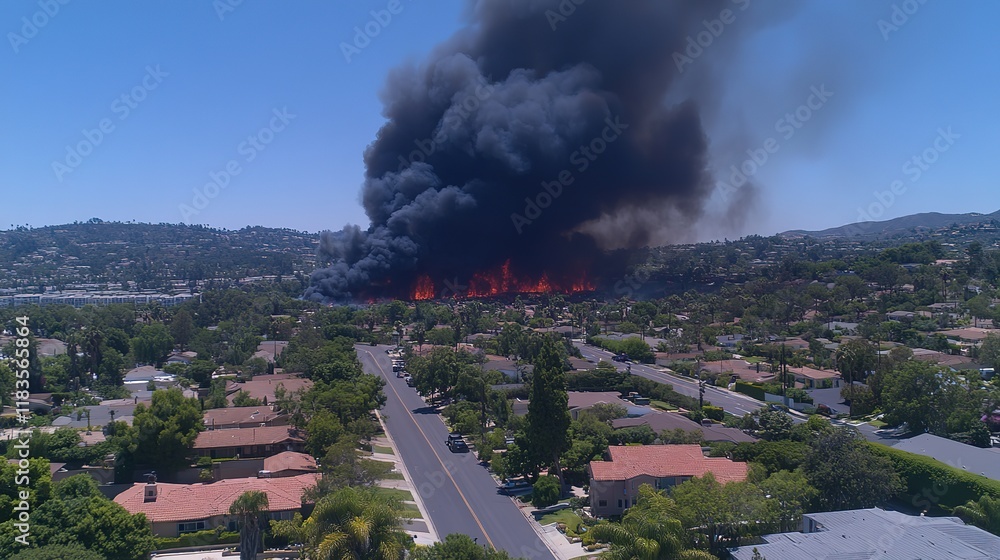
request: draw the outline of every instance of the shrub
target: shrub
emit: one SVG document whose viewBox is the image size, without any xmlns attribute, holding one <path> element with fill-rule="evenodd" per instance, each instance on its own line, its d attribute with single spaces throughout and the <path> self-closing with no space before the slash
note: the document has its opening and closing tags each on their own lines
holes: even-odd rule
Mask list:
<svg viewBox="0 0 1000 560">
<path fill-rule="evenodd" d="M 557 503 L 561 493 L 560 483 L 558 477 L 547 475 L 539 477 L 533 486 L 532 499 L 531 504 L 537 508 L 543 508 Z"/>
<path fill-rule="evenodd" d="M 765 392 L 763 388 L 757 385 L 741 381 L 736 381 L 735 386 L 735 391 L 761 401 L 765 401 Z"/>
<path fill-rule="evenodd" d="M 982 496 L 988 495 L 994 498 L 1000 498 L 1000 482 L 953 467 L 931 458 L 892 448 L 876 443 L 869 443 L 870 448 L 877 454 L 889 458 L 906 487 L 905 494 L 901 498 L 917 508 L 926 509 L 937 507 L 949 509 L 977 500 Z"/>
<path fill-rule="evenodd" d="M 707 406 L 702 407 L 702 411 L 707 418 L 720 422 L 724 420 L 725 416 L 724 408 L 709 405 L 705 405 Z"/>
</svg>

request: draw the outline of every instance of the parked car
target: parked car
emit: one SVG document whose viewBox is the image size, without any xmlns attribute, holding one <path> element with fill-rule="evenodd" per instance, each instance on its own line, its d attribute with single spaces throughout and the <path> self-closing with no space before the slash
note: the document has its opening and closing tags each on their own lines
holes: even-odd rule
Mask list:
<svg viewBox="0 0 1000 560">
<path fill-rule="evenodd" d="M 498 492 L 502 494 L 510 494 L 521 490 L 525 490 L 531 487 L 530 483 L 526 480 L 522 479 L 517 479 L 513 480 L 508 480 L 498 485 Z"/>
<path fill-rule="evenodd" d="M 453 453 L 464 452 L 468 452 L 469 450 L 468 446 L 461 434 L 451 433 L 445 443 Z"/>
</svg>

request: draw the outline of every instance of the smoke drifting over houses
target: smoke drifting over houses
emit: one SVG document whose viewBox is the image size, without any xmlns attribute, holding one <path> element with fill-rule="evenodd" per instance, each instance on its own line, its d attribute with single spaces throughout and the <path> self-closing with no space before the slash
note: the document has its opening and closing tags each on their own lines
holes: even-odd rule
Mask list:
<svg viewBox="0 0 1000 560">
<path fill-rule="evenodd" d="M 640 248 L 696 226 L 716 185 L 708 169 L 708 141 L 698 108 L 714 95 L 716 64 L 690 57 L 691 43 L 710 37 L 709 48 L 729 49 L 748 35 L 749 23 L 740 30 L 737 19 L 750 2 L 731 0 L 704 1 L 482 0 L 469 5 L 467 26 L 433 52 L 424 63 L 403 65 L 390 74 L 383 95 L 385 123 L 364 155 L 367 170 L 361 199 L 371 225 L 366 229 L 353 225 L 321 235 L 320 259 L 325 267 L 314 271 L 307 298 L 338 301 L 394 297 L 473 296 L 515 292 L 577 291 L 595 289 L 609 274 L 609 248 Z M 749 188 L 736 199 L 746 208 Z"/>
</svg>

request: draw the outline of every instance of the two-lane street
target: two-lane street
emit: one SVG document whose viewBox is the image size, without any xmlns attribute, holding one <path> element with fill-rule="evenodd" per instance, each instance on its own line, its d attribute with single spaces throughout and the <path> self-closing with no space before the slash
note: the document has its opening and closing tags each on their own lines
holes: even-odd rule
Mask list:
<svg viewBox="0 0 1000 560">
<path fill-rule="evenodd" d="M 726 412 L 739 416 L 756 411 L 764 404 L 750 397 L 713 386 L 706 386 L 705 402 L 723 408 Z M 698 398 L 698 381 L 664 373 L 646 365 L 632 363 L 631 373 L 659 382 L 671 385 L 676 392 L 688 396 Z M 575 343 L 585 358 L 596 362 L 602 360 L 613 364 L 618 370 L 624 370 L 627 365 L 610 360 L 614 354 L 599 348 L 581 343 Z M 894 444 L 898 439 L 875 433 L 877 429 L 869 424 L 854 425 L 867 440 L 888 445 Z M 793 422 L 797 424 L 805 421 L 801 415 L 792 415 Z"/>
<path fill-rule="evenodd" d="M 725 411 L 737 416 L 741 416 L 759 409 L 762 403 L 742 394 L 734 393 L 712 386 L 706 386 L 705 402 L 717 406 L 722 407 Z M 698 398 L 699 394 L 698 381 L 668 374 L 643 364 L 631 363 L 631 373 L 655 381 L 671 385 L 675 391 L 683 395 Z M 580 343 L 576 343 L 584 357 L 595 362 L 603 360 L 614 365 L 618 370 L 625 370 L 627 365 L 612 361 L 614 354 L 599 348 Z"/>
<path fill-rule="evenodd" d="M 427 406 L 415 390 L 393 374 L 390 359 L 386 353 L 387 346 L 358 345 L 357 352 L 365 371 L 385 379 L 387 402 L 382 411 L 386 427 L 395 444 L 430 517 L 429 521 L 441 538 L 452 533 L 462 533 L 476 539 L 478 543 L 505 550 L 514 557 L 549 560 L 554 557 L 535 533 L 529 522 L 509 498 L 497 493 L 496 483 L 485 467 L 479 464 L 474 453 L 452 453 L 445 444 L 449 432 L 439 415 Z"/>
</svg>

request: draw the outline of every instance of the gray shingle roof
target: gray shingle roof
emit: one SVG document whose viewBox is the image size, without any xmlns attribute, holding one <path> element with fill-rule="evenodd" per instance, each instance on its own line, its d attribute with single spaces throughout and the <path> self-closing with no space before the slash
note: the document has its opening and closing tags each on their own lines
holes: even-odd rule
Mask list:
<svg viewBox="0 0 1000 560">
<path fill-rule="evenodd" d="M 820 526 L 815 533 L 786 533 L 763 536 L 765 543 L 756 545 L 757 550 L 769 560 L 881 560 L 896 559 L 901 560 L 946 559 L 983 560 L 1000 558 L 1000 538 L 975 527 L 964 525 L 961 520 L 951 517 L 923 517 L 876 509 L 864 509 L 812 514 L 805 515 Z M 751 560 L 755 546 L 745 546 L 731 551 L 735 560 Z"/>
<path fill-rule="evenodd" d="M 992 449 L 985 449 L 965 444 L 930 434 L 921 434 L 914 437 L 900 441 L 892 447 L 897 449 L 933 458 L 948 465 L 996 480 L 1000 480 L 1000 452 Z"/>
</svg>

